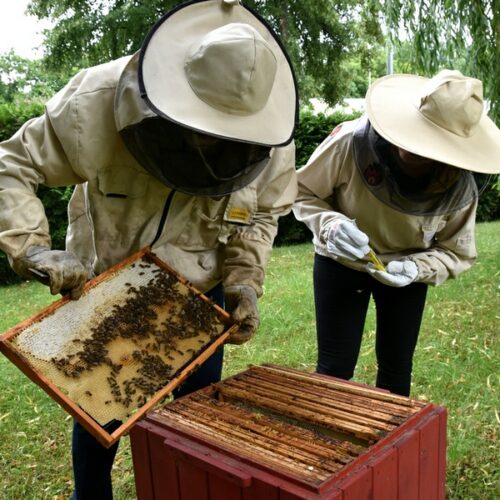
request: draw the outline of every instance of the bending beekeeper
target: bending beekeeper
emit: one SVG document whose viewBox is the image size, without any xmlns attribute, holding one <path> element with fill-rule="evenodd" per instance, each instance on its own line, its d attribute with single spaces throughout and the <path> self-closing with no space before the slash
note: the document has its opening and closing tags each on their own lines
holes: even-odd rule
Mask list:
<svg viewBox="0 0 500 500">
<path fill-rule="evenodd" d="M 428 285 L 439 285 L 469 269 L 476 259 L 474 231 L 478 192 L 475 173 L 491 174 L 500 172 L 500 131 L 485 113 L 481 81 L 464 76 L 458 71 L 444 70 L 431 79 L 410 75 L 390 75 L 374 82 L 366 96 L 366 114 L 359 119 L 339 125 L 314 152 L 307 164 L 298 171 L 299 194 L 293 210 L 297 219 L 304 222 L 312 232 L 315 250 L 314 285 L 318 349 L 317 372 L 347 379 L 352 379 L 358 358 L 369 300 L 373 297 L 376 308 L 376 354 L 378 366 L 376 385 L 402 395 L 410 394 L 412 362 L 425 304 Z M 385 270 L 378 269 L 369 259 L 370 248 L 377 254 L 385 265 Z"/>
<path fill-rule="evenodd" d="M 150 31 L 139 53 L 79 72 L 46 106 L 45 114 L 24 124 L 14 136 L 0 145 L 0 247 L 8 256 L 14 270 L 26 279 L 48 274 L 52 294 L 68 291 L 77 300 L 87 279 L 93 277 L 146 246 L 198 288 L 227 309 L 242 326 L 228 341 L 237 345 L 249 340 L 259 326 L 258 303 L 279 217 L 288 213 L 297 193 L 293 136 L 297 114 L 297 98 L 294 76 L 285 51 L 270 27 L 251 10 L 234 0 L 212 0 L 185 3 L 166 14 Z M 110 473 L 117 446 L 106 450 L 76 422 L 73 434 L 73 462 L 75 477 L 75 500 L 112 498 Z M 36 190 L 40 186 L 76 186 L 69 204 L 69 221 L 66 250 L 52 250 L 47 220 Z M 176 395 L 187 393 L 220 380 L 223 356 L 220 350 L 189 378 Z"/>
</svg>

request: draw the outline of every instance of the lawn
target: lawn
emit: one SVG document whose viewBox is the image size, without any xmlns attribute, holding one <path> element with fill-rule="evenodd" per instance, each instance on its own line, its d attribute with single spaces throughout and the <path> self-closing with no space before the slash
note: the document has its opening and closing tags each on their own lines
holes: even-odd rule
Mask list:
<svg viewBox="0 0 500 500">
<path fill-rule="evenodd" d="M 500 307 L 500 222 L 478 224 L 477 243 L 480 256 L 472 270 L 440 287 L 430 289 L 419 342 L 415 358 L 412 397 L 430 401 L 448 408 L 447 499 L 493 500 L 500 498 L 497 431 L 500 423 L 498 390 L 500 383 L 499 348 L 498 342 Z M 64 499 L 70 497 L 72 481 L 70 449 L 71 418 L 40 389 L 26 378 L 18 369 L 2 356 L 0 360 L 0 462 L 1 470 L 0 497 L 7 499 Z M 311 244 L 275 249 L 268 270 L 265 293 L 260 302 L 262 325 L 255 339 L 244 346 L 226 346 L 225 377 L 240 371 L 250 364 L 269 362 L 313 371 L 315 362 L 315 322 L 313 308 L 311 269 L 313 256 Z M 0 288 L 0 332 L 19 322 L 54 300 L 45 287 L 36 283 L 24 283 L 17 286 Z M 115 499 L 132 500 L 135 495 L 129 440 L 123 438 L 114 467 Z M 375 377 L 374 338 L 374 315 L 370 310 L 359 363 L 355 377 L 357 381 L 372 384 Z"/>
</svg>

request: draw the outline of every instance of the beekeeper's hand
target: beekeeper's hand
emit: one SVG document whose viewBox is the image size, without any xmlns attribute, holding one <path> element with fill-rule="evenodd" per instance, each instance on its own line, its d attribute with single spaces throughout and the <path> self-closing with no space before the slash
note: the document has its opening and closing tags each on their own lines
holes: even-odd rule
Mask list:
<svg viewBox="0 0 500 500">
<path fill-rule="evenodd" d="M 327 250 L 332 254 L 333 258 L 342 257 L 354 261 L 362 258 L 368 253 L 370 249 L 368 245 L 369 239 L 367 235 L 358 229 L 353 222 L 346 220 L 336 220 L 331 223 L 327 231 Z"/>
<path fill-rule="evenodd" d="M 227 343 L 240 345 L 250 340 L 255 333 L 260 323 L 260 318 L 257 306 L 257 295 L 255 289 L 249 285 L 230 285 L 224 289 L 225 308 L 231 315 L 234 321 L 240 325 L 238 330 L 228 338 Z"/>
<path fill-rule="evenodd" d="M 71 299 L 76 300 L 82 295 L 84 285 L 87 280 L 87 273 L 84 267 L 77 257 L 72 253 L 59 250 L 53 250 L 44 246 L 32 246 L 27 249 L 25 255 L 15 260 L 13 264 L 14 270 L 23 277 L 29 279 L 34 278 L 49 285 L 52 295 L 69 292 Z M 49 283 L 46 283 L 46 277 Z"/>
<path fill-rule="evenodd" d="M 386 285 L 394 287 L 403 287 L 408 285 L 416 280 L 418 276 L 418 268 L 414 261 L 408 260 L 395 260 L 389 262 L 386 266 L 386 272 L 378 270 L 370 263 L 367 266 L 368 272 L 378 281 Z"/>
</svg>

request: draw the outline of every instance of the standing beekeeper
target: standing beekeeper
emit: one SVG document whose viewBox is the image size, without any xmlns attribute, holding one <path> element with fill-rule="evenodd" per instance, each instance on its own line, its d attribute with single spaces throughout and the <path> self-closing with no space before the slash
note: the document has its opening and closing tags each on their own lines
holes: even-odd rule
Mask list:
<svg viewBox="0 0 500 500">
<path fill-rule="evenodd" d="M 345 379 L 352 379 L 358 358 L 368 305 L 372 295 L 376 308 L 376 354 L 378 367 L 376 385 L 398 394 L 409 396 L 413 356 L 421 323 L 428 285 L 438 285 L 470 268 L 476 259 L 474 231 L 478 192 L 474 172 L 489 174 L 500 172 L 500 131 L 485 114 L 481 81 L 464 76 L 458 71 L 444 70 L 431 79 L 412 75 L 390 75 L 374 81 L 366 96 L 366 116 L 337 126 L 298 172 L 299 194 L 293 209 L 297 219 L 304 222 L 313 233 L 315 256 L 313 273 L 318 345 L 317 372 Z M 376 267 L 369 259 L 370 248 L 378 255 L 385 266 L 385 270 Z"/>
<path fill-rule="evenodd" d="M 287 55 L 274 32 L 259 16 L 236 0 L 209 0 L 184 3 L 166 14 L 151 30 L 138 54 L 79 72 L 46 106 L 44 115 L 27 122 L 11 139 L 0 144 L 0 247 L 8 256 L 14 271 L 28 279 L 39 273 L 49 275 L 52 294 L 67 290 L 77 300 L 87 279 L 100 273 L 149 244 L 155 253 L 194 285 L 225 307 L 242 326 L 228 342 L 240 344 L 250 339 L 260 324 L 256 300 L 262 293 L 265 269 L 277 230 L 278 218 L 289 212 L 297 192 L 293 135 L 297 114 L 297 96 L 294 76 Z M 75 500 L 113 498 L 110 473 L 117 446 L 106 450 L 76 422 L 73 431 L 73 463 L 75 478 Z M 77 186 L 69 203 L 69 222 L 66 251 L 52 250 L 47 219 L 36 191 L 40 184 L 48 186 Z M 220 380 L 223 351 L 215 353 L 182 387 L 183 394 Z"/>
</svg>

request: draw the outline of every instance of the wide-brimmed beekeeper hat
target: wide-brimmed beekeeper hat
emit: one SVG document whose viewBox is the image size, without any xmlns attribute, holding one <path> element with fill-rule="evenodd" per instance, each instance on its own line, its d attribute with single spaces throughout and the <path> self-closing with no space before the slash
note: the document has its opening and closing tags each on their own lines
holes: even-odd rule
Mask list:
<svg viewBox="0 0 500 500">
<path fill-rule="evenodd" d="M 500 130 L 486 114 L 483 98 L 483 86 L 480 80 L 462 75 L 458 70 L 443 70 L 431 79 L 414 75 L 398 74 L 385 76 L 375 81 L 369 89 L 366 98 L 366 108 L 368 117 L 375 130 L 389 142 L 412 153 L 470 171 L 491 174 L 500 172 Z"/>
<path fill-rule="evenodd" d="M 140 90 L 148 105 L 156 114 L 173 122 L 200 132 L 227 139 L 268 146 L 283 146 L 292 140 L 297 116 L 297 96 L 295 78 L 285 50 L 268 24 L 257 14 L 236 0 L 198 0 L 184 3 L 166 14 L 152 29 L 147 36 L 140 52 L 139 73 Z"/>
</svg>

